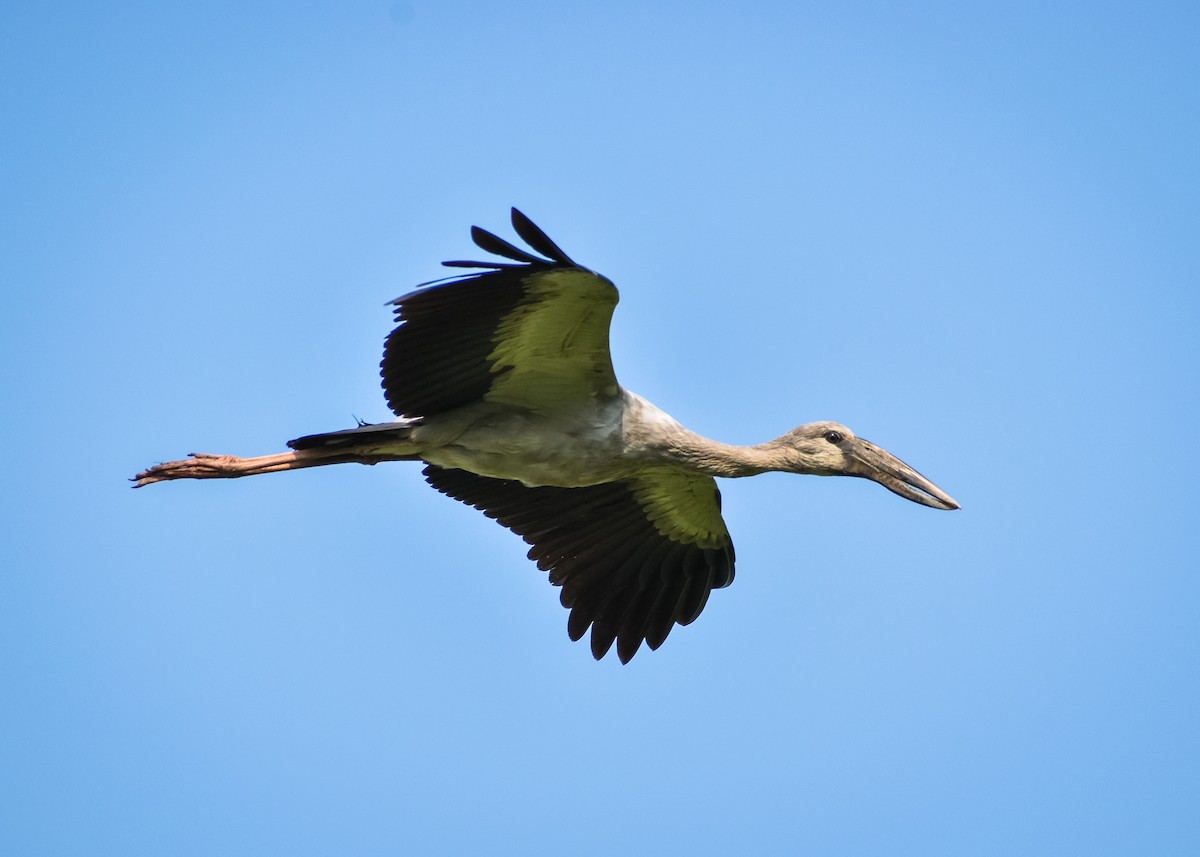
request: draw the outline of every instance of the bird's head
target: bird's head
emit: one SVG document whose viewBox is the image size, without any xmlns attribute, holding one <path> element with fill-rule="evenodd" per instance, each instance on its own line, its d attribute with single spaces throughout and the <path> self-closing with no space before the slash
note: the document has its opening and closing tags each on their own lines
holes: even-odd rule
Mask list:
<svg viewBox="0 0 1200 857">
<path fill-rule="evenodd" d="M 900 496 L 935 509 L 952 510 L 960 508 L 955 500 L 922 475 L 899 459 L 884 450 L 857 436 L 846 426 L 833 422 L 817 422 L 799 426 L 771 443 L 784 466 L 779 468 L 790 472 L 829 476 L 853 476 L 871 479 Z"/>
</svg>

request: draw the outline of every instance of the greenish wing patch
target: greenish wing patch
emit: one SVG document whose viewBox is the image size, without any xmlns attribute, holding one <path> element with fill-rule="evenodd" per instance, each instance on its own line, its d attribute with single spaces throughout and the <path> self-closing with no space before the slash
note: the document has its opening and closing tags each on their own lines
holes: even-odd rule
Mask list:
<svg viewBox="0 0 1200 857">
<path fill-rule="evenodd" d="M 730 544 L 730 536 L 721 514 L 720 495 L 714 477 L 687 473 L 664 467 L 641 474 L 632 484 L 634 495 L 659 533 L 675 541 L 692 544 L 707 550 L 724 548 Z"/>
<path fill-rule="evenodd" d="M 619 393 L 609 349 L 609 325 L 619 296 L 614 285 L 604 277 L 581 269 L 559 269 L 530 274 L 525 279 L 525 293 L 520 303 L 502 318 L 493 335 L 494 348 L 488 356 L 495 377 L 484 400 L 535 410 L 552 410 L 600 398 L 611 398 Z"/>
</svg>

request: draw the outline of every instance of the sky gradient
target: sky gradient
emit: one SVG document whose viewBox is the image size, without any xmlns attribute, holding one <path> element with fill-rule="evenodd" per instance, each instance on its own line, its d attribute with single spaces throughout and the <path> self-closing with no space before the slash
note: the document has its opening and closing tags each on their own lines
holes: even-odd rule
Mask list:
<svg viewBox="0 0 1200 857">
<path fill-rule="evenodd" d="M 729 3 L 17 3 L 0 21 L 0 261 L 6 505 L 0 528 L 0 854 L 482 854 L 1188 855 L 1200 853 L 1200 570 L 1194 546 L 1200 370 L 1200 16 L 1193 4 Z M 566 639 L 566 612 L 515 536 L 425 486 L 416 466 L 336 467 L 232 481 L 128 487 L 134 471 L 193 451 L 268 454 L 295 436 L 389 418 L 376 374 L 392 298 L 442 274 L 441 260 L 473 256 L 471 224 L 508 236 L 511 205 L 623 290 L 611 337 L 618 378 L 696 431 L 728 442 L 759 443 L 803 422 L 834 418 L 918 468 L 964 505 L 951 515 L 908 503 L 864 480 L 771 475 L 721 483 L 738 559 L 736 583 L 714 594 L 700 619 L 624 667 Z"/>
</svg>

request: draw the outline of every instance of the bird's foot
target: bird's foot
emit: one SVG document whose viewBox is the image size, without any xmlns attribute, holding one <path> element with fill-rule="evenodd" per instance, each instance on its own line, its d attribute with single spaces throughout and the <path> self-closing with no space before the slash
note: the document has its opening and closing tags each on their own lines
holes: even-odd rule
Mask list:
<svg viewBox="0 0 1200 857">
<path fill-rule="evenodd" d="M 140 472 L 133 477 L 134 487 L 141 487 L 159 482 L 185 478 L 230 478 L 245 475 L 252 471 L 247 469 L 246 464 L 249 460 L 235 456 L 201 453 L 191 453 L 187 459 L 160 463 Z"/>
</svg>

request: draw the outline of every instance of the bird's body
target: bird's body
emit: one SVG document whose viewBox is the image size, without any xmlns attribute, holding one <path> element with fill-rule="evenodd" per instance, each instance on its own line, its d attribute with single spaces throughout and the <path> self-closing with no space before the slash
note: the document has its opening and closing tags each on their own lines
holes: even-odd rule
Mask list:
<svg viewBox="0 0 1200 857">
<path fill-rule="evenodd" d="M 386 397 L 398 420 L 299 438 L 289 443 L 293 452 L 250 458 L 202 455 L 153 467 L 135 476 L 138 486 L 178 478 L 225 478 L 345 462 L 424 461 L 426 480 L 439 491 L 480 509 L 531 543 L 530 555 L 562 590 L 561 602 L 572 610 L 567 630 L 577 640 L 590 626 L 593 655 L 600 659 L 616 641 L 620 660 L 628 662 L 643 641 L 657 649 L 674 625 L 696 619 L 712 590 L 733 582 L 734 555 L 714 477 L 748 476 L 772 470 L 821 475 L 862 475 L 913 501 L 936 508 L 958 508 L 954 500 L 902 462 L 833 422 L 809 423 L 756 447 L 722 444 L 697 435 L 615 380 L 607 335 L 618 292 L 609 280 L 575 263 L 515 208 L 512 224 L 539 257 L 475 227 L 475 243 L 510 262 L 447 262 L 486 271 L 417 290 L 394 301 L 399 324 L 387 338 L 381 372 Z"/>
<path fill-rule="evenodd" d="M 422 459 L 442 467 L 461 469 L 493 478 L 518 480 L 529 486 L 579 487 L 629 478 L 640 464 L 625 433 L 625 396 L 563 414 L 541 414 L 490 405 L 466 407 L 443 419 L 413 429 L 413 443 L 423 450 Z"/>
</svg>

